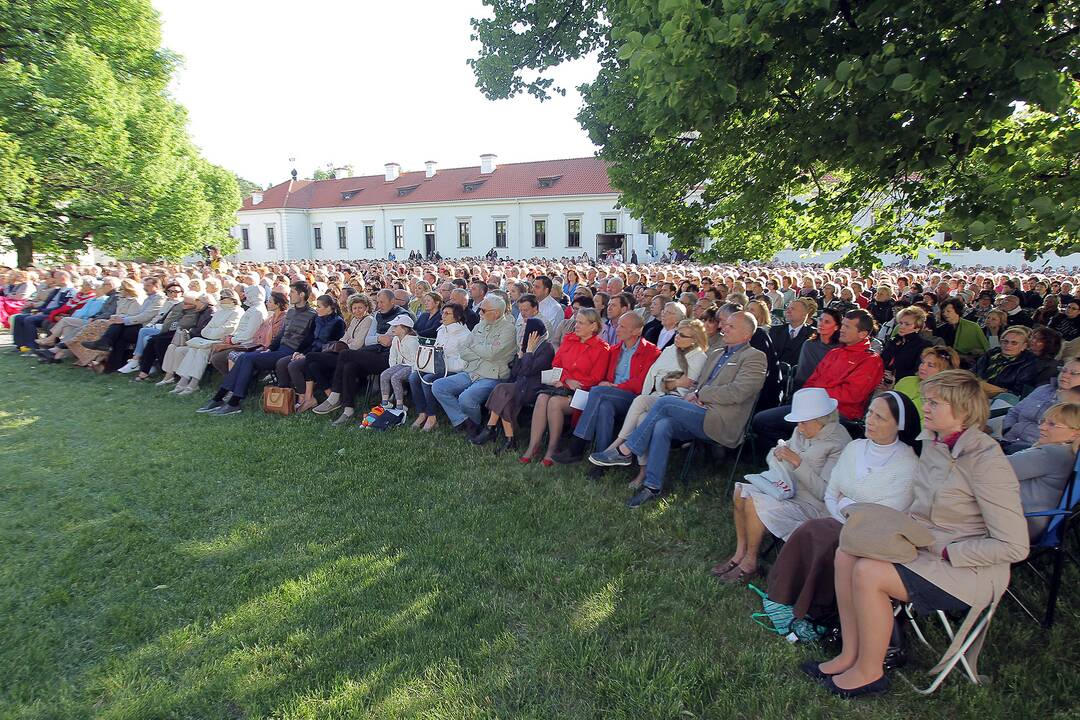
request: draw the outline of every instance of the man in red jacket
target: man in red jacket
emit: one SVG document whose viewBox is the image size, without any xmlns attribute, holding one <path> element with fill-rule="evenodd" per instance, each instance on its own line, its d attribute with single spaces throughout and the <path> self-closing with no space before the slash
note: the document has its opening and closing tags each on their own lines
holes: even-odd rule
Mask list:
<svg viewBox="0 0 1080 720">
<path fill-rule="evenodd" d="M 615 328 L 618 341 L 609 351 L 606 380 L 590 389 L 588 402 L 579 419 L 567 447 L 555 454 L 552 459 L 559 463 L 566 464 L 581 461 L 590 441 L 595 441 L 597 448 L 607 448 L 613 440 L 616 420 L 625 415 L 634 399 L 641 393 L 644 377 L 661 352 L 656 345 L 641 337 L 644 325 L 644 319 L 636 313 L 626 312 L 621 315 Z"/>
<path fill-rule="evenodd" d="M 882 359 L 871 348 L 869 339 L 874 329 L 874 319 L 865 309 L 854 309 L 844 315 L 839 333 L 840 347 L 828 352 L 803 386 L 823 388 L 838 404 L 838 412 L 844 419 L 857 420 L 863 417 L 873 391 L 880 385 L 884 372 Z M 788 439 L 796 426 L 782 419 L 791 410 L 789 405 L 759 412 L 755 416 L 752 425 L 755 433 L 767 448 L 774 446 L 779 439 Z"/>
</svg>

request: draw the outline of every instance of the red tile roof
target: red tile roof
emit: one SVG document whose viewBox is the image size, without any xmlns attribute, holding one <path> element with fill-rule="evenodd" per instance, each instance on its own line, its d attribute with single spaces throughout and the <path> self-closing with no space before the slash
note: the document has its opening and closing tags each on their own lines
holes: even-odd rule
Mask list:
<svg viewBox="0 0 1080 720">
<path fill-rule="evenodd" d="M 424 170 L 403 173 L 394 182 L 386 182 L 384 175 L 368 176 L 318 181 L 306 180 L 287 181 L 263 191 L 263 201 L 253 206 L 250 196 L 245 198 L 241 211 L 286 208 L 305 209 L 424 203 L 526 197 L 548 197 L 618 193 L 611 186 L 604 161 L 596 157 L 500 164 L 493 173 L 482 175 L 479 166 L 438 169 L 434 177 L 426 179 Z M 540 187 L 538 179 L 560 176 L 550 187 Z M 398 189 L 416 186 L 411 192 L 399 194 Z M 464 185 L 482 182 L 466 193 Z M 356 191 L 351 199 L 344 200 L 341 194 Z"/>
</svg>

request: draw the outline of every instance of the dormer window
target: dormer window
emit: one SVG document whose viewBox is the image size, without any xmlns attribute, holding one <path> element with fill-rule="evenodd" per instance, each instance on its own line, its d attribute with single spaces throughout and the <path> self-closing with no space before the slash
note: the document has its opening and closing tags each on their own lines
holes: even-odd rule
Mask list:
<svg viewBox="0 0 1080 720">
<path fill-rule="evenodd" d="M 356 189 L 342 192 L 341 194 L 342 200 L 349 200 L 356 196 L 360 192 L 362 188 L 360 189 Z"/>
<path fill-rule="evenodd" d="M 463 192 L 469 193 L 474 191 L 486 183 L 486 179 L 485 179 L 463 183 Z"/>
<path fill-rule="evenodd" d="M 563 175 L 555 175 L 549 176 L 539 177 L 537 180 L 539 188 L 549 188 L 555 185 L 555 184 Z"/>
<path fill-rule="evenodd" d="M 409 194 L 415 190 L 419 187 L 418 183 L 417 185 L 404 186 L 397 189 L 397 194 L 399 197 L 403 197 Z"/>
</svg>

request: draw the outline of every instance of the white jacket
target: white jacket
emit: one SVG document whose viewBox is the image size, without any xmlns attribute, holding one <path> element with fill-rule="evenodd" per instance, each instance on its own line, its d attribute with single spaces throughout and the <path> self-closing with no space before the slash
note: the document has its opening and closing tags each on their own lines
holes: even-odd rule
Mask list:
<svg viewBox="0 0 1080 720">
<path fill-rule="evenodd" d="M 681 370 L 677 357 L 677 349 L 673 343 L 664 349 L 647 372 L 644 379 L 641 392 L 642 396 L 652 394 L 663 395 L 662 379 L 669 373 Z M 686 359 L 688 367 L 687 372 L 688 377 L 695 378 L 699 376 L 707 358 L 707 353 L 695 348 L 686 354 Z M 679 388 L 677 393 L 681 396 L 689 393 L 689 388 Z"/>
<path fill-rule="evenodd" d="M 471 334 L 468 328 L 462 323 L 455 323 L 439 326 L 436 337 L 436 346 L 443 349 L 447 372 L 458 372 L 464 370 L 465 364 L 460 355 L 460 348 L 462 344 Z"/>
<path fill-rule="evenodd" d="M 394 367 L 403 364 L 408 365 L 416 370 L 417 355 L 419 347 L 418 335 L 410 334 L 402 338 L 394 337 L 391 343 L 389 355 L 389 367 Z"/>
<path fill-rule="evenodd" d="M 240 321 L 242 310 L 239 306 L 234 306 L 230 309 L 220 305 L 214 312 L 210 320 L 200 333 L 204 339 L 219 341 L 233 332 Z"/>
<path fill-rule="evenodd" d="M 243 345 L 250 343 L 261 325 L 267 318 L 269 314 L 265 304 L 260 302 L 244 311 L 232 333 L 234 344 Z"/>
<path fill-rule="evenodd" d="M 913 502 L 913 485 L 919 460 L 911 446 L 901 443 L 885 467 L 876 469 L 865 478 L 858 478 L 857 466 L 859 454 L 863 452 L 869 440 L 857 439 L 846 445 L 830 474 L 824 499 L 826 507 L 834 518 L 842 522 L 846 520 L 839 511 L 851 503 L 876 503 L 904 512 Z"/>
</svg>

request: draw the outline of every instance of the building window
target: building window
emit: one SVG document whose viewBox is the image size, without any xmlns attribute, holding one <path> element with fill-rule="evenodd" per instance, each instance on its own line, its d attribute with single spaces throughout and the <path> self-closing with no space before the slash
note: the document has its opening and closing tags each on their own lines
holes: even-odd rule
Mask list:
<svg viewBox="0 0 1080 720">
<path fill-rule="evenodd" d="M 243 250 L 250 250 L 250 246 L 249 229 L 245 227 L 246 228 L 241 228 L 241 245 Z"/>
<path fill-rule="evenodd" d="M 467 221 L 461 221 L 458 223 L 459 233 L 459 248 L 468 248 L 471 246 L 470 241 L 470 223 Z"/>
<path fill-rule="evenodd" d="M 318 250 L 322 249 L 322 240 L 321 227 L 314 227 L 313 230 L 314 248 Z"/>
<path fill-rule="evenodd" d="M 655 233 L 651 231 L 651 229 L 647 227 L 643 220 L 640 225 L 640 234 L 646 235 L 648 238 L 648 246 L 655 246 Z"/>
<path fill-rule="evenodd" d="M 393 231 L 394 245 L 395 249 L 404 249 L 404 228 L 403 224 L 393 224 Z"/>
<path fill-rule="evenodd" d="M 339 225 L 337 228 L 338 239 L 339 249 L 347 249 L 347 226 Z"/>
<path fill-rule="evenodd" d="M 581 230 L 581 220 L 578 218 L 573 218 L 567 220 L 567 247 L 576 248 L 580 248 Z"/>
<path fill-rule="evenodd" d="M 434 222 L 423 222 L 423 230 L 425 245 L 425 251 L 432 254 L 435 250 L 436 236 L 436 226 Z"/>
<path fill-rule="evenodd" d="M 534 247 L 546 247 L 546 220 L 534 220 Z"/>
<path fill-rule="evenodd" d="M 267 227 L 266 230 L 267 248 L 273 251 L 276 247 L 275 232 L 275 227 Z"/>
<path fill-rule="evenodd" d="M 365 249 L 374 249 L 374 226 L 370 225 L 364 225 Z"/>
<path fill-rule="evenodd" d="M 604 234 L 618 234 L 618 218 L 604 218 L 603 224 L 604 230 Z"/>
<path fill-rule="evenodd" d="M 507 220 L 495 220 L 495 248 L 507 248 Z"/>
</svg>

